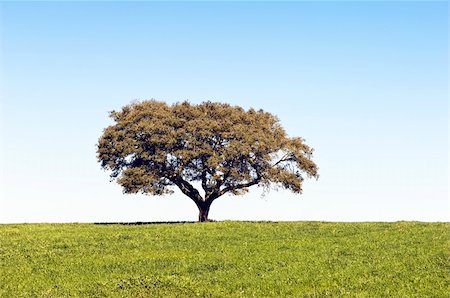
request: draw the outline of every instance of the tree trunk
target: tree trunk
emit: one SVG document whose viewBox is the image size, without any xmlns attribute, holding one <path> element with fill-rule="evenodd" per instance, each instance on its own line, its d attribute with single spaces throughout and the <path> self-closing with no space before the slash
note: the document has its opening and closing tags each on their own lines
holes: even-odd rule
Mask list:
<svg viewBox="0 0 450 298">
<path fill-rule="evenodd" d="M 199 205 L 199 222 L 204 222 L 208 221 L 209 206 L 204 206 L 200 207 Z"/>
</svg>

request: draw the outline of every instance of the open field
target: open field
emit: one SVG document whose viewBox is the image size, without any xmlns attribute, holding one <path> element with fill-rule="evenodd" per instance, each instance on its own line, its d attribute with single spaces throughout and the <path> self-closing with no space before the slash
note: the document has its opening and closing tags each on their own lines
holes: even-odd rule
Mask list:
<svg viewBox="0 0 450 298">
<path fill-rule="evenodd" d="M 385 223 L 259 222 L 213 222 L 204 224 L 194 223 L 133 225 L 43 224 L 0 225 L 0 297 L 201 297 L 441 297 L 450 297 L 450 223 L 429 223 L 407 222 Z"/>
</svg>

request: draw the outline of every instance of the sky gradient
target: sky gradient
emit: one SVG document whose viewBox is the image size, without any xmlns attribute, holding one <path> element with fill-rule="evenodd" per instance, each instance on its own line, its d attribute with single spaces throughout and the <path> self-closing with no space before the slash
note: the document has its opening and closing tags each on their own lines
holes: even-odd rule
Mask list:
<svg viewBox="0 0 450 298">
<path fill-rule="evenodd" d="M 96 143 L 104 128 L 111 123 L 107 113 L 134 100 L 154 98 L 172 103 L 186 99 L 194 103 L 210 100 L 267 110 L 278 116 L 290 136 L 302 136 L 315 150 L 315 161 L 319 167 L 320 179 L 305 181 L 303 194 L 299 196 L 282 191 L 273 191 L 261 199 L 261 189 L 255 188 L 244 197 L 224 196 L 213 203 L 210 214 L 211 219 L 268 220 L 384 221 L 406 220 L 450 221 L 448 135 L 448 2 L 306 2 L 262 3 L 98 2 L 1 2 L 0 7 L 1 76 L 0 97 L 0 222 L 68 222 L 197 220 L 196 205 L 178 191 L 173 196 L 155 197 L 122 194 L 120 187 L 109 181 L 108 173 L 101 170 L 96 160 Z"/>
</svg>

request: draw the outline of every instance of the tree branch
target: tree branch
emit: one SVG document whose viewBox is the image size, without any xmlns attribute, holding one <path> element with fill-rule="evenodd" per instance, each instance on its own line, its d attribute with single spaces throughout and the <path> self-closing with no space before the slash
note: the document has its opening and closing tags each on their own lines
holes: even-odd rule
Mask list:
<svg viewBox="0 0 450 298">
<path fill-rule="evenodd" d="M 202 181 L 201 183 L 202 187 L 205 192 L 205 198 L 208 194 L 210 189 L 209 188 L 207 184 L 206 174 L 206 170 L 203 170 L 201 176 Z"/>
<path fill-rule="evenodd" d="M 218 193 L 218 197 L 221 196 L 227 192 L 235 190 L 249 187 L 259 183 L 261 180 L 261 178 L 258 174 L 258 177 L 252 181 L 251 181 L 247 183 L 239 184 L 234 186 L 230 186 L 225 188 Z"/>
<path fill-rule="evenodd" d="M 291 154 L 286 154 L 277 162 L 273 165 L 270 167 L 274 167 L 276 166 L 282 162 L 287 161 L 291 161 L 293 160 L 292 156 L 292 152 Z"/>
<path fill-rule="evenodd" d="M 202 187 L 205 192 L 205 199 L 210 195 L 213 190 L 211 186 L 212 185 L 208 185 L 207 173 L 208 174 L 212 176 L 214 175 L 213 171 L 207 164 L 206 157 L 203 155 L 201 158 L 202 168 L 201 179 L 201 183 Z"/>
<path fill-rule="evenodd" d="M 194 201 L 197 205 L 202 202 L 203 202 L 203 200 L 197 189 L 194 188 L 190 183 L 185 180 L 180 176 L 176 176 L 168 179 L 176 185 L 177 185 L 180 190 L 186 195 Z"/>
</svg>

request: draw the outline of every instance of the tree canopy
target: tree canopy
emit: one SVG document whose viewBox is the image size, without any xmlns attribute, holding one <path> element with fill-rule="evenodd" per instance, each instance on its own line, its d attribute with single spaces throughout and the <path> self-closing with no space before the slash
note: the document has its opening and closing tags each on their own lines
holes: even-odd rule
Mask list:
<svg viewBox="0 0 450 298">
<path fill-rule="evenodd" d="M 305 177 L 318 177 L 318 168 L 312 160 L 313 149 L 306 145 L 301 137 L 288 137 L 277 117 L 265 111 L 252 109 L 246 110 L 240 107 L 227 104 L 207 101 L 196 105 L 186 101 L 170 105 L 156 100 L 146 100 L 126 105 L 119 111 L 111 111 L 110 116 L 115 123 L 105 128 L 98 142 L 97 157 L 103 168 L 111 171 L 110 177 L 123 187 L 124 193 L 141 193 L 153 195 L 161 195 L 173 192 L 173 186 L 177 187 L 187 196 L 193 200 L 199 209 L 199 221 L 206 221 L 211 203 L 219 197 L 227 193 L 238 195 L 245 194 L 253 184 L 265 187 L 281 187 L 296 193 L 302 193 L 302 183 Z M 196 188 L 196 184 L 203 189 L 202 193 Z"/>
</svg>

